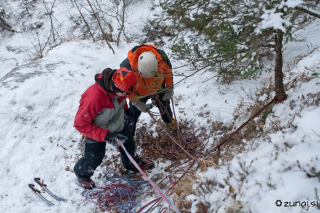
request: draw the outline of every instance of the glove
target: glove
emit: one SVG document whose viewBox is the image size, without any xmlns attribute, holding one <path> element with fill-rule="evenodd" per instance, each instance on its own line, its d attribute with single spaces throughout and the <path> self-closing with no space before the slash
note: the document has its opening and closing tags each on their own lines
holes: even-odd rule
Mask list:
<svg viewBox="0 0 320 213">
<path fill-rule="evenodd" d="M 166 90 L 165 91 L 164 96 L 162 98 L 163 101 L 170 99 L 173 97 L 174 93 L 173 87 L 171 87 Z"/>
<path fill-rule="evenodd" d="M 114 132 L 108 132 L 108 133 L 105 138 L 105 141 L 116 147 L 119 147 L 119 144 L 116 139 L 117 138 L 124 144 L 127 139 L 127 137 L 122 134 Z"/>
<path fill-rule="evenodd" d="M 138 110 L 140 110 L 142 112 L 147 112 L 150 108 L 151 110 L 152 105 L 150 104 L 146 104 L 139 100 L 138 100 L 134 103 L 133 104 L 134 106 L 138 108 Z"/>
</svg>

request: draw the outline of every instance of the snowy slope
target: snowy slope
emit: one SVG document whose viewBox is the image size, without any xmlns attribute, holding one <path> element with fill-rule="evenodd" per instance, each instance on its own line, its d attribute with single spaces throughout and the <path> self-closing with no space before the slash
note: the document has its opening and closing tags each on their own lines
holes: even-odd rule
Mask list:
<svg viewBox="0 0 320 213">
<path fill-rule="evenodd" d="M 0 212 L 59 212 L 63 213 L 78 212 L 94 212 L 96 207 L 81 196 L 82 189 L 76 184 L 75 176 L 71 171 L 80 153 L 77 145 L 81 135 L 73 128 L 73 121 L 81 95 L 94 81 L 94 75 L 107 67 L 116 68 L 126 56 L 127 51 L 138 43 L 121 43 L 120 47 L 115 49 L 114 55 L 104 42 L 72 41 L 58 46 L 49 51 L 42 59 L 32 61 L 28 51 L 8 51 L 8 46 L 28 49 L 21 39 L 28 40 L 20 34 L 2 41 L 0 47 L 1 61 L 0 88 L 0 123 L 2 136 L 0 140 L 0 175 L 2 182 L 0 189 Z M 208 212 L 224 212 L 238 201 L 242 206 L 242 212 L 315 212 L 319 210 L 311 204 L 318 201 L 319 181 L 317 177 L 308 177 L 306 171 L 311 174 L 312 168 L 319 173 L 320 128 L 317 121 L 320 115 L 320 109 L 317 105 L 319 95 L 312 95 L 319 92 L 320 78 L 312 73 L 319 73 L 320 55 L 319 49 L 307 54 L 313 48 L 319 46 L 319 42 L 316 38 L 319 34 L 320 22 L 316 21 L 304 30 L 297 32 L 306 41 L 288 44 L 285 52 L 288 63 L 300 54 L 305 54 L 296 66 L 286 70 L 286 82 L 289 83 L 298 75 L 296 85 L 287 91 L 288 99 L 284 102 L 275 106 L 264 128 L 269 129 L 275 122 L 284 129 L 270 134 L 268 140 L 264 138 L 253 141 L 247 141 L 247 151 L 238 154 L 229 162 L 221 163 L 217 169 L 209 168 L 207 172 L 198 172 L 200 178 L 193 188 L 197 188 L 199 183 L 214 182 L 218 185 L 211 185 L 206 193 L 190 195 L 186 198 L 193 201 L 190 211 L 197 212 L 197 203 L 206 203 L 209 207 Z M 251 100 L 245 93 L 258 90 L 260 79 L 256 81 L 252 80 L 240 81 L 227 85 L 216 84 L 209 73 L 200 73 L 184 80 L 175 86 L 178 108 L 183 108 L 186 116 L 176 110 L 177 115 L 195 120 L 197 127 L 204 126 L 209 119 L 231 125 L 234 120 L 234 111 L 241 99 Z M 29 183 L 35 184 L 34 177 L 40 177 L 56 195 L 69 199 L 66 203 L 55 201 L 44 192 L 44 196 L 55 203 L 54 207 L 49 207 L 27 188 Z M 133 33 L 139 34 L 139 21 L 145 21 L 144 17 L 148 16 L 151 2 L 147 1 L 138 4 L 136 9 L 142 11 L 130 19 Z M 99 166 L 93 178 L 99 186 L 103 184 L 103 180 L 97 178 L 99 173 L 106 173 L 105 168 Z M 173 73 L 192 73 L 188 68 L 175 69 Z M 237 120 L 234 126 L 239 127 L 249 115 L 243 114 L 243 120 Z M 110 150 L 106 154 L 108 158 L 118 153 L 109 145 Z M 284 207 L 285 202 L 301 201 L 290 207 Z M 173 67 L 177 67 L 186 62 L 172 61 Z M 183 77 L 179 75 L 174 77 L 174 82 L 179 82 Z M 144 113 L 141 118 L 149 122 L 150 117 Z M 208 112 L 206 117 L 197 116 L 199 112 Z M 279 207 L 274 203 L 279 199 L 284 203 Z M 271 74 L 265 74 L 261 78 L 269 78 Z M 163 48 L 170 54 L 168 45 Z M 288 123 L 292 123 L 295 127 L 288 127 Z M 299 207 L 308 204 L 304 209 Z M 306 75 L 301 77 L 302 72 Z M 157 173 L 153 171 L 150 175 Z M 142 201 L 147 202 L 148 198 Z"/>
</svg>

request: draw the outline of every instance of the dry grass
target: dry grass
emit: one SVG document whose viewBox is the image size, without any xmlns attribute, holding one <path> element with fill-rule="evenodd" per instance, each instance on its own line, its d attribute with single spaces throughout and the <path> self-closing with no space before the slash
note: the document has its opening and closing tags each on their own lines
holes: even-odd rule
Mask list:
<svg viewBox="0 0 320 213">
<path fill-rule="evenodd" d="M 166 128 L 164 123 L 158 120 L 157 122 L 154 121 L 149 124 L 143 123 L 137 128 L 136 135 L 136 142 L 142 148 L 144 157 L 146 157 L 155 161 L 170 160 L 174 164 L 180 164 L 181 160 L 184 160 L 202 155 L 206 144 L 209 137 L 207 133 L 204 129 L 195 130 L 193 121 L 183 120 L 179 120 L 179 124 L 181 128 L 181 134 L 183 138 L 177 135 L 177 133 L 173 132 Z M 168 136 L 167 132 L 169 132 L 171 136 Z M 173 138 L 177 141 L 173 141 L 172 137 Z"/>
<path fill-rule="evenodd" d="M 195 174 L 190 175 L 178 182 L 175 188 L 174 193 L 173 199 L 176 205 L 179 209 L 183 211 L 190 210 L 193 200 L 186 200 L 186 197 L 189 195 L 194 194 L 194 189 L 192 188 L 193 184 L 193 180 L 200 178 L 194 173 Z"/>
</svg>

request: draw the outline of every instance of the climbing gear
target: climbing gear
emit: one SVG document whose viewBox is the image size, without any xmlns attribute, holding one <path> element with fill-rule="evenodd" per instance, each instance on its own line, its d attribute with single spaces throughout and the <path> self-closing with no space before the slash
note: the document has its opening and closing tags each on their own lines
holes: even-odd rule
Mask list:
<svg viewBox="0 0 320 213">
<path fill-rule="evenodd" d="M 106 175 L 106 182 L 104 185 L 93 190 L 85 190 L 82 194 L 87 200 L 91 201 L 97 205 L 100 210 L 108 210 L 108 212 L 115 212 L 110 209 L 115 209 L 119 212 L 137 212 L 141 205 L 140 199 L 136 199 L 140 196 L 151 191 L 152 187 L 149 185 L 148 181 L 144 181 L 141 177 L 130 172 L 120 175 L 109 171 Z"/>
<path fill-rule="evenodd" d="M 34 178 L 35 181 L 47 192 L 50 196 L 59 201 L 62 201 L 67 202 L 67 200 L 59 197 L 53 194 L 47 187 L 47 185 L 40 181 L 40 178 Z"/>
<path fill-rule="evenodd" d="M 58 201 L 62 201 L 67 202 L 67 200 L 59 197 L 55 195 L 48 189 L 46 184 L 42 183 L 40 180 L 40 178 L 34 178 L 34 179 L 50 196 Z M 39 198 L 40 198 L 50 206 L 53 206 L 54 204 L 41 195 L 41 193 L 38 189 L 37 190 L 33 184 L 28 184 L 28 185 Z"/>
<path fill-rule="evenodd" d="M 87 190 L 92 190 L 90 189 L 96 188 L 95 184 L 91 178 L 87 179 L 81 178 L 78 177 L 78 184 L 82 187 Z"/>
<path fill-rule="evenodd" d="M 175 131 L 177 130 L 177 126 L 178 128 L 181 133 L 180 128 L 180 127 L 178 123 L 178 122 L 175 121 L 175 119 L 172 119 L 172 122 L 168 123 L 165 124 L 172 130 Z"/>
<path fill-rule="evenodd" d="M 37 190 L 33 184 L 28 184 L 29 187 L 33 190 L 36 195 L 50 206 L 51 206 L 55 205 L 49 201 L 44 197 L 42 196 L 40 191 L 38 189 Z"/>
<path fill-rule="evenodd" d="M 138 60 L 138 68 L 137 72 L 144 78 L 151 78 L 155 76 L 157 72 L 158 66 L 158 60 L 155 54 L 149 51 L 147 51 L 140 54 Z"/>
<path fill-rule="evenodd" d="M 150 170 L 154 168 L 154 162 L 146 159 L 140 159 L 140 162 L 138 163 L 139 167 L 143 170 Z M 136 171 L 138 171 L 137 168 Z"/>
<path fill-rule="evenodd" d="M 135 92 L 137 90 L 138 84 L 138 78 L 135 73 L 128 70 L 127 68 L 123 67 L 115 71 L 115 72 L 112 76 L 112 82 L 111 80 L 112 88 L 115 92 L 119 92 L 124 93 L 127 95 L 128 95 Z"/>
</svg>

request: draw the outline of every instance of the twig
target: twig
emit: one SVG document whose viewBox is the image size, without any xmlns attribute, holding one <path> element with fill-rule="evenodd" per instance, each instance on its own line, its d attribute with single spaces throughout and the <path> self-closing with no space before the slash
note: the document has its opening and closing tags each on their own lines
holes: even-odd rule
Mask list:
<svg viewBox="0 0 320 213">
<path fill-rule="evenodd" d="M 320 138 L 320 137 L 312 128 L 311 130 Z"/>
</svg>

